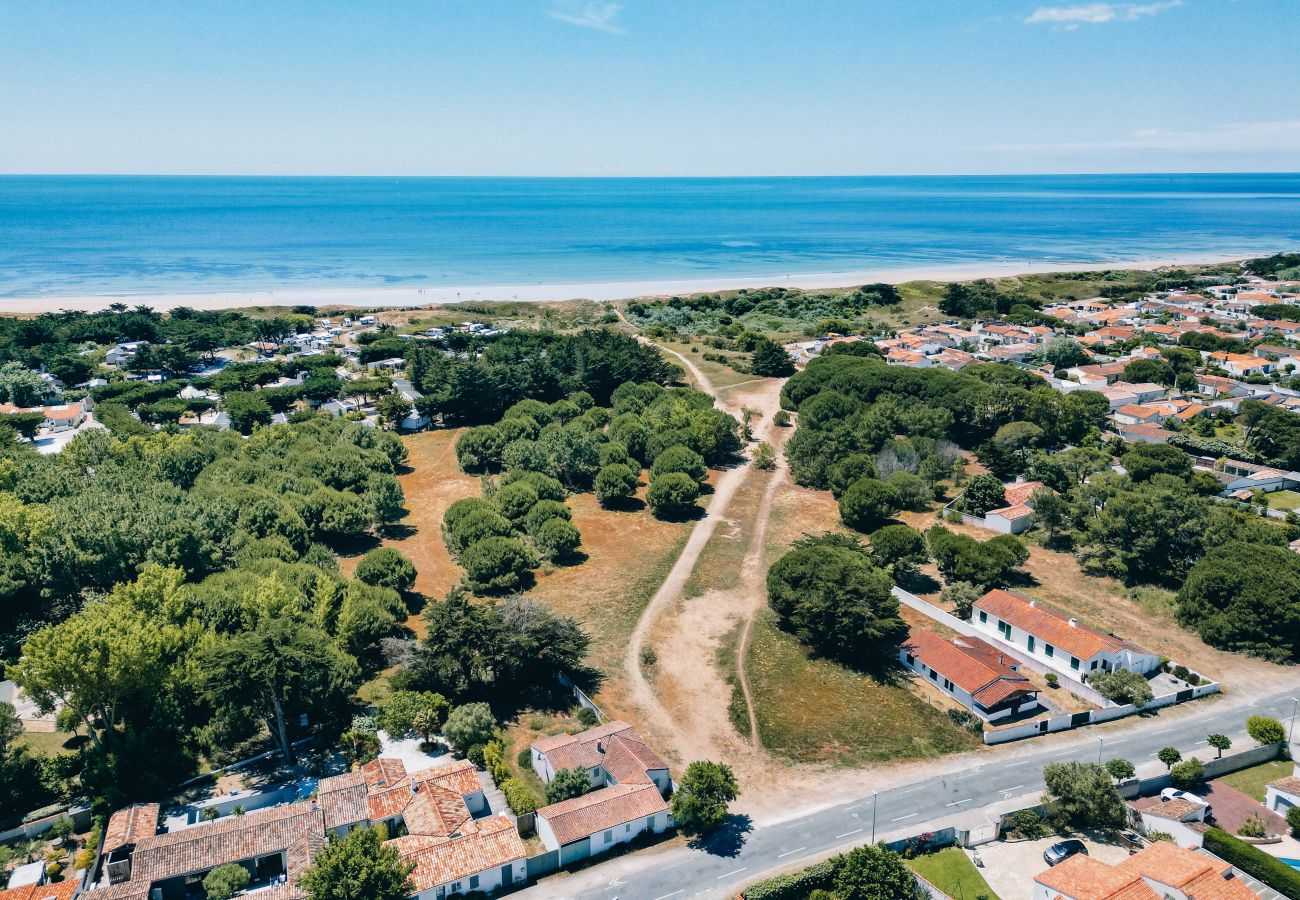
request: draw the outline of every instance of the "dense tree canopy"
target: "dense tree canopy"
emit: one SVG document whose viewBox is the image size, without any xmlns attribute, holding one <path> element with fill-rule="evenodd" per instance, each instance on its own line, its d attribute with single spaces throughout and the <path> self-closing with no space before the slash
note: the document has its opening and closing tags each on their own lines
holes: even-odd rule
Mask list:
<svg viewBox="0 0 1300 900">
<path fill-rule="evenodd" d="M 1242 651 L 1281 662 L 1300 662 L 1300 556 L 1286 547 L 1233 542 L 1211 549 L 1191 570 L 1178 596 L 1178 615 L 1181 622 L 1195 629 L 1208 644 L 1224 649 Z"/>
</svg>

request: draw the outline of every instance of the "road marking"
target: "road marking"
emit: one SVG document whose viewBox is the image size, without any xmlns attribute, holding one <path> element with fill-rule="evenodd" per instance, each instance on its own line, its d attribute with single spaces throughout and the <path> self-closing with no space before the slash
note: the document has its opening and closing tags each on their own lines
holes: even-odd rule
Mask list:
<svg viewBox="0 0 1300 900">
<path fill-rule="evenodd" d="M 746 870 L 749 867 L 742 867 L 732 871 L 719 876 L 718 875 L 716 880 L 720 880 L 740 873 Z"/>
<path fill-rule="evenodd" d="M 1196 745 L 1208 744 L 1208 740 L 1202 740 L 1197 742 L 1196 741 Z"/>
<path fill-rule="evenodd" d="M 917 813 L 913 813 L 896 818 L 892 819 L 891 822 L 895 822 L 900 821 L 914 817 L 918 815 Z"/>
<path fill-rule="evenodd" d="M 679 889 L 679 890 L 663 895 L 662 895 L 654 900 L 667 900 L 667 898 L 672 897 L 678 894 L 684 893 L 684 889 Z"/>
<path fill-rule="evenodd" d="M 1128 739 L 1118 739 L 1109 741 L 1105 746 L 1113 746 L 1127 742 Z"/>
<path fill-rule="evenodd" d="M 1023 761 L 1009 763 L 1002 768 L 1010 768 L 1031 763 L 1033 760 L 1021 760 Z"/>
<path fill-rule="evenodd" d="M 912 793 L 923 789 L 924 786 L 919 786 L 901 792 L 903 795 Z"/>
<path fill-rule="evenodd" d="M 846 811 L 850 811 L 858 808 L 864 804 L 859 803 L 852 806 L 849 806 L 845 808 Z"/>
<path fill-rule="evenodd" d="M 970 802 L 971 798 L 965 798 L 965 799 L 946 804 L 949 807 L 962 804 L 963 803 Z"/>
<path fill-rule="evenodd" d="M 1024 787 L 1024 785 L 1017 785 L 1012 787 L 1000 789 L 1002 794 L 1010 793 L 1010 792 Z"/>
<path fill-rule="evenodd" d="M 853 835 L 861 832 L 865 829 L 861 828 L 858 828 L 835 836 L 834 839 L 839 839 Z"/>
<path fill-rule="evenodd" d="M 1052 755 L 1052 758 L 1073 754 L 1077 752 L 1077 749 L 1072 748 Z"/>
<path fill-rule="evenodd" d="M 799 852 L 806 849 L 806 847 L 801 847 L 793 850 L 787 851 L 778 855 L 777 858 L 782 858 L 791 854 Z M 658 900 L 662 900 L 662 898 L 658 898 Z"/>
<path fill-rule="evenodd" d="M 1149 733 L 1153 736 L 1167 733 L 1173 730 L 1175 730 L 1172 728 L 1165 729 Z"/>
</svg>

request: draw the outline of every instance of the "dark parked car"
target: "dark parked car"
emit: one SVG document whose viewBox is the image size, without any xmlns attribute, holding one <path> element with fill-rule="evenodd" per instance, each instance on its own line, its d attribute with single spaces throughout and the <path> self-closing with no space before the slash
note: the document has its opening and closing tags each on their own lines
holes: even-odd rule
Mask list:
<svg viewBox="0 0 1300 900">
<path fill-rule="evenodd" d="M 1087 849 L 1081 840 L 1068 839 L 1052 845 L 1044 852 L 1044 860 L 1050 866 L 1054 866 L 1075 855 L 1079 854 L 1088 855 Z"/>
</svg>

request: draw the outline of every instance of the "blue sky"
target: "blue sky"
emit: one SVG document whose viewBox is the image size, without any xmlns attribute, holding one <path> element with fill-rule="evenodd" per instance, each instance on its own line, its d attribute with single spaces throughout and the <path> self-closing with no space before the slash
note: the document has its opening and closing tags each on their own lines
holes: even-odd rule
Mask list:
<svg viewBox="0 0 1300 900">
<path fill-rule="evenodd" d="M 1289 171 L 1300 169 L 1300 0 L 1172 0 L 1132 3 L 983 0 L 365 0 L 0 0 L 0 172 L 288 174 L 725 175 L 1165 171 Z"/>
</svg>

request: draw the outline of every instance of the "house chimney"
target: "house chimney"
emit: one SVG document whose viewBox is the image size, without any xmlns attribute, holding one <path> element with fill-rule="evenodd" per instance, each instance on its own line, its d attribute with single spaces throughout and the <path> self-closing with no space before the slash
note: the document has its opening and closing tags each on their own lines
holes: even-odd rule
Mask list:
<svg viewBox="0 0 1300 900">
<path fill-rule="evenodd" d="M 598 740 L 596 745 L 596 749 L 599 754 L 603 754 L 606 752 L 604 747 L 603 742 Z"/>
<path fill-rule="evenodd" d="M 1074 618 L 1070 618 L 1068 621 L 1069 627 L 1076 627 L 1078 624 L 1078 620 Z"/>
<path fill-rule="evenodd" d="M 1037 600 L 1031 599 L 1029 602 L 1029 606 L 1032 607 L 1036 607 Z"/>
</svg>

